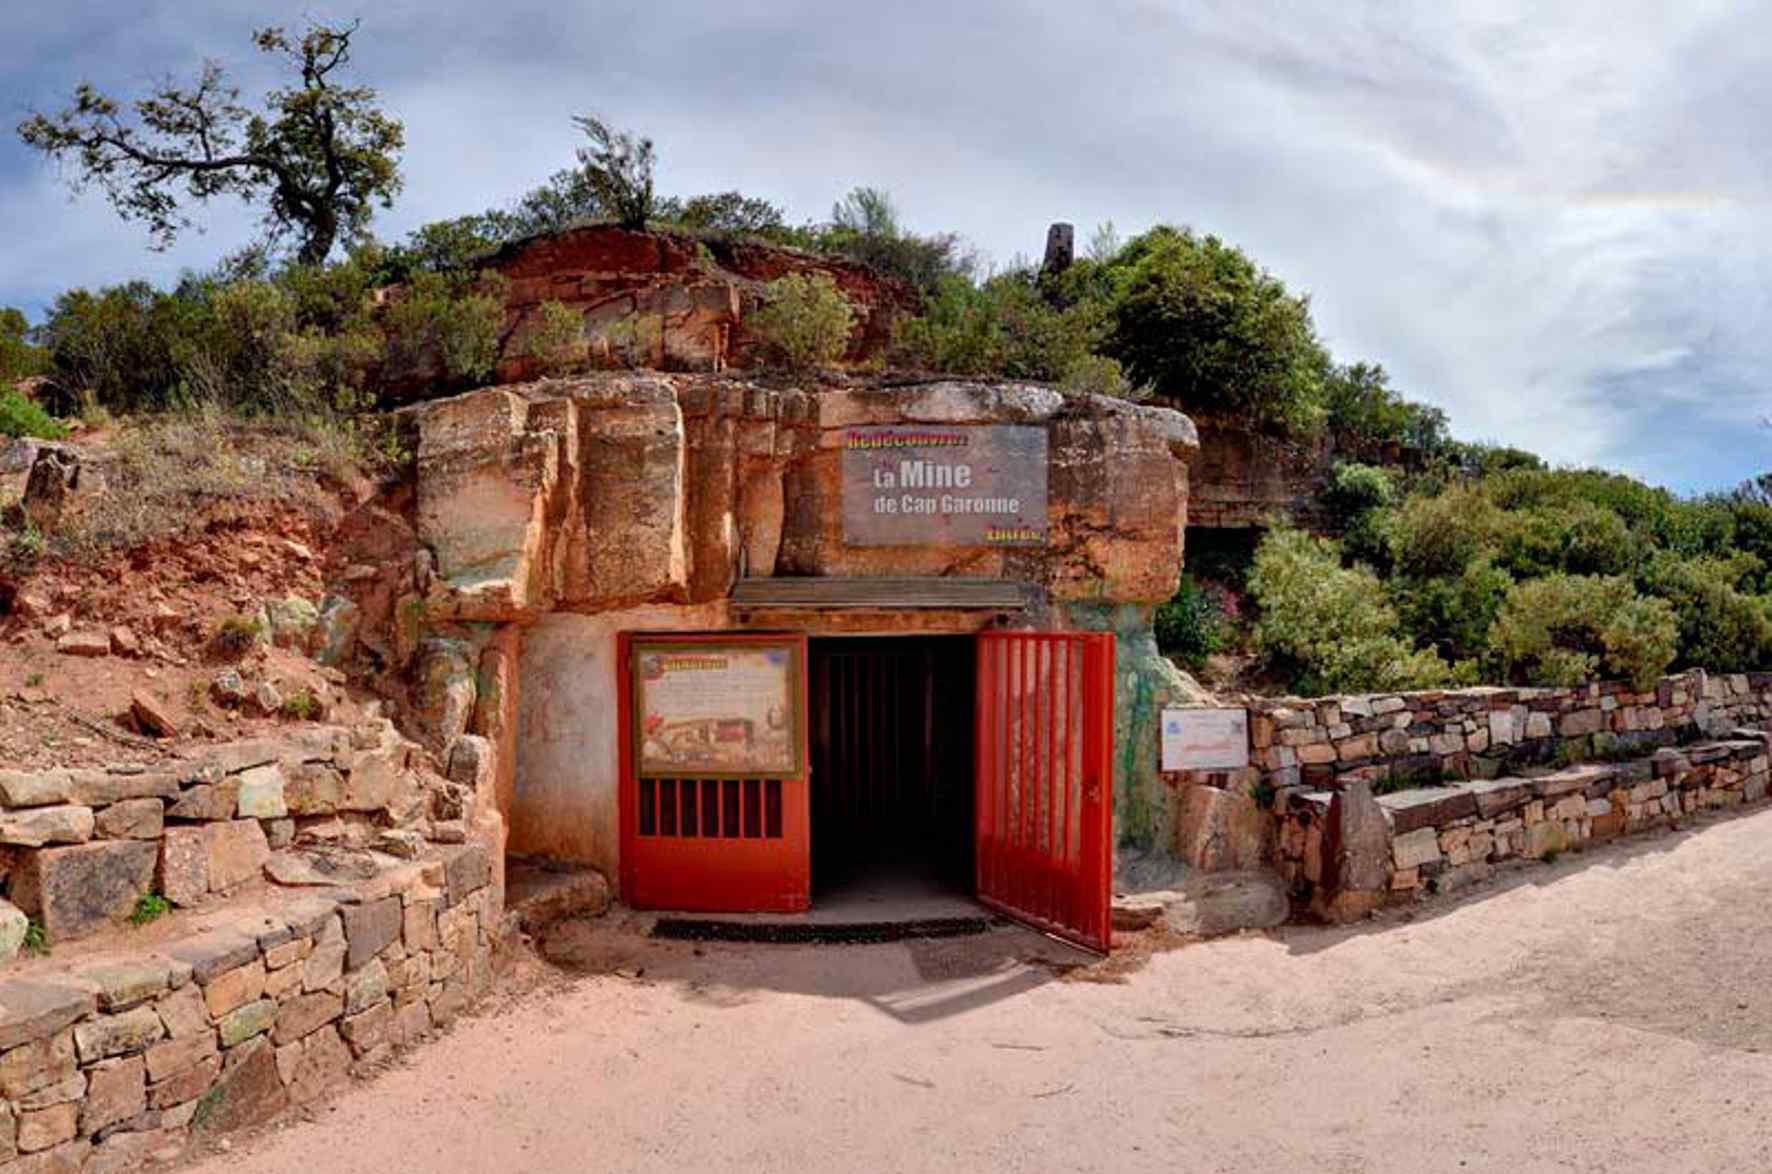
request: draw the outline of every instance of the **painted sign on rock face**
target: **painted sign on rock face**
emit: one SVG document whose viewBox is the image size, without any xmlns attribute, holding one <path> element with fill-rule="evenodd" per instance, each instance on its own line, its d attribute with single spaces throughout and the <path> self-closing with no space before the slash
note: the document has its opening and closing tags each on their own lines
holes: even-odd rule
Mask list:
<svg viewBox="0 0 1772 1174">
<path fill-rule="evenodd" d="M 1241 769 L 1249 764 L 1247 721 L 1247 710 L 1240 708 L 1175 707 L 1163 709 L 1161 735 L 1161 766 L 1164 771 Z"/>
<path fill-rule="evenodd" d="M 1039 546 L 1047 541 L 1047 434 L 1041 427 L 982 425 L 932 425 L 916 427 L 857 427 L 844 432 L 842 457 L 844 540 L 854 546 L 942 545 Z"/>
</svg>

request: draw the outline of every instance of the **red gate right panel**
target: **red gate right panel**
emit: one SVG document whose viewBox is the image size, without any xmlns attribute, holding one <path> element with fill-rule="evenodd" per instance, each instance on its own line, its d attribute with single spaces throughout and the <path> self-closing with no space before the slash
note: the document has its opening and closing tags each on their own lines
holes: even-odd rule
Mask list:
<svg viewBox="0 0 1772 1174">
<path fill-rule="evenodd" d="M 1114 670 L 1114 639 L 1111 634 L 991 632 L 979 636 L 978 665 L 976 837 L 977 889 L 981 901 L 1033 926 L 1098 951 L 1109 950 L 1112 846 L 1111 791 Z"/>
</svg>

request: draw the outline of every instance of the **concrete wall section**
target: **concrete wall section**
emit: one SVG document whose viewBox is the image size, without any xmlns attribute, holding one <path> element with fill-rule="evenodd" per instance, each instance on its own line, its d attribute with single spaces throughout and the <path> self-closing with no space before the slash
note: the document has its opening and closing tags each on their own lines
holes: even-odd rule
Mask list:
<svg viewBox="0 0 1772 1174">
<path fill-rule="evenodd" d="M 687 607 L 657 606 L 594 614 L 552 613 L 525 631 L 521 655 L 516 774 L 511 815 L 510 852 L 594 866 L 613 882 L 619 875 L 619 760 L 617 638 L 622 631 L 698 631 L 728 627 L 724 604 Z"/>
</svg>

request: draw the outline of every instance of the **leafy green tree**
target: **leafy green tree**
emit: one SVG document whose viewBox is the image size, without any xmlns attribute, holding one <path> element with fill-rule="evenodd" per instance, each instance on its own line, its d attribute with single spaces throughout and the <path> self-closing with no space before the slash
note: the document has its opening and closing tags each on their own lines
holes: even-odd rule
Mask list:
<svg viewBox="0 0 1772 1174">
<path fill-rule="evenodd" d="M 1489 649 L 1489 632 L 1515 580 L 1486 556 L 1480 556 L 1456 574 L 1422 579 L 1398 576 L 1385 584 L 1400 616 L 1402 626 L 1417 642 L 1434 647 L 1448 662 L 1469 662 L 1477 666 L 1486 660 Z"/>
<path fill-rule="evenodd" d="M 334 76 L 348 65 L 357 24 L 316 24 L 297 41 L 277 26 L 259 30 L 253 37 L 258 49 L 283 57 L 300 82 L 268 93 L 261 112 L 247 109 L 219 63 L 206 64 L 196 82 L 185 88 L 168 81 L 133 105 L 133 119 L 124 114 L 122 104 L 86 83 L 76 89 L 72 106 L 53 116 L 34 112 L 17 127 L 24 143 L 74 167 L 73 185 L 97 184 L 123 218 L 145 222 L 156 247 L 166 247 L 192 222 L 188 205 L 227 195 L 265 204 L 265 223 L 273 239 L 292 232 L 298 237 L 297 256 L 306 265 L 324 261 L 339 240 L 363 237 L 375 207 L 388 207 L 401 185 L 396 163 L 403 144 L 403 127 L 380 110 L 373 88 L 340 86 Z"/>
<path fill-rule="evenodd" d="M 582 312 L 556 300 L 542 301 L 537 309 L 535 322 L 526 341 L 526 352 L 538 360 L 545 375 L 560 375 L 581 367 L 587 361 L 588 349 Z"/>
<path fill-rule="evenodd" d="M 1316 334 L 1306 297 L 1291 294 L 1280 281 L 1258 267 L 1245 253 L 1213 236 L 1196 237 L 1190 230 L 1160 226 L 1131 241 L 1111 262 L 1112 320 L 1105 352 L 1120 361 L 1134 381 L 1151 384 L 1157 395 L 1196 411 L 1245 419 L 1258 426 L 1283 432 L 1309 433 L 1321 426 L 1323 383 L 1330 361 Z"/>
<path fill-rule="evenodd" d="M 1760 574 L 1761 562 L 1753 556 L 1683 558 L 1665 551 L 1654 558 L 1643 575 L 1645 591 L 1670 604 L 1679 624 L 1679 666 L 1702 667 L 1721 672 L 1743 672 L 1765 668 L 1772 653 L 1772 624 L 1765 601 L 1744 593 L 1740 587 Z"/>
<path fill-rule="evenodd" d="M 48 354 L 32 342 L 29 323 L 23 312 L 11 307 L 0 307 L 0 384 L 9 384 L 18 380 L 43 373 L 48 368 Z"/>
<path fill-rule="evenodd" d="M 784 209 L 766 200 L 730 190 L 723 192 L 702 194 L 684 199 L 673 197 L 660 202 L 656 218 L 694 231 L 758 236 L 768 238 L 782 237 L 787 231 Z"/>
<path fill-rule="evenodd" d="M 1208 657 L 1222 650 L 1226 641 L 1226 623 L 1224 613 L 1215 599 L 1196 582 L 1192 575 L 1183 573 L 1175 596 L 1157 607 L 1153 619 L 1154 634 L 1160 650 L 1169 655 L 1177 656 L 1195 670 L 1203 667 Z"/>
<path fill-rule="evenodd" d="M 1398 573 L 1420 579 L 1458 574 L 1489 547 L 1501 522 L 1500 513 L 1481 491 L 1459 487 L 1434 496 L 1413 496 L 1397 510 L 1388 534 L 1392 559 Z"/>
<path fill-rule="evenodd" d="M 1389 386 L 1389 378 L 1382 365 L 1357 363 L 1350 366 L 1333 366 L 1324 379 L 1324 406 L 1330 431 L 1339 451 L 1368 458 L 1385 457 L 1388 445 L 1425 454 L 1440 452 L 1449 442 L 1447 415 L 1439 409 L 1409 401 Z"/>
</svg>

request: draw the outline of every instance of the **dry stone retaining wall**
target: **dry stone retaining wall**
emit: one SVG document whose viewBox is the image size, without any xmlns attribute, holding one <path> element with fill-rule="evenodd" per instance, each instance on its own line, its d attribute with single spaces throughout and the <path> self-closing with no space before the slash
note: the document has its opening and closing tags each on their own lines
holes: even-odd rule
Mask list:
<svg viewBox="0 0 1772 1174">
<path fill-rule="evenodd" d="M 411 856 L 426 839 L 458 843 L 468 839 L 478 779 L 471 764 L 462 783 L 429 772 L 420 747 L 400 736 L 386 718 L 357 725 L 300 727 L 283 736 L 222 744 L 193 758 L 160 766 L 0 772 L 0 961 L 18 951 L 26 917 L 38 919 L 50 943 L 89 936 L 128 918 L 143 895 L 157 891 L 177 906 L 191 906 L 260 878 L 278 851 L 294 846 L 378 847 L 396 856 Z M 456 755 L 469 756 L 470 737 Z"/>
<path fill-rule="evenodd" d="M 441 847 L 352 888 L 311 891 L 263 909 L 231 912 L 215 927 L 153 951 L 90 960 L 54 974 L 39 963 L 0 983 L 0 1171 L 11 1174 L 57 1171 L 122 1171 L 177 1157 L 194 1132 L 231 1130 L 264 1121 L 287 1106 L 315 1101 L 347 1076 L 446 1025 L 489 985 L 500 910 L 490 852 L 480 844 Z"/>
<path fill-rule="evenodd" d="M 1587 763 L 1532 777 L 1509 777 L 1393 792 L 1372 798 L 1361 782 L 1338 797 L 1330 791 L 1288 788 L 1275 796 L 1279 867 L 1296 900 L 1333 912 L 1333 893 L 1348 886 L 1348 857 L 1364 850 L 1345 829 L 1361 806 L 1374 803 L 1382 813 L 1381 834 L 1364 848 L 1379 867 L 1364 892 L 1402 896 L 1450 892 L 1488 878 L 1497 866 L 1513 859 L 1543 859 L 1622 835 L 1664 827 L 1695 813 L 1761 802 L 1768 792 L 1768 736 L 1744 730 L 1742 737 L 1657 750 L 1648 758 L 1618 763 Z"/>
</svg>

